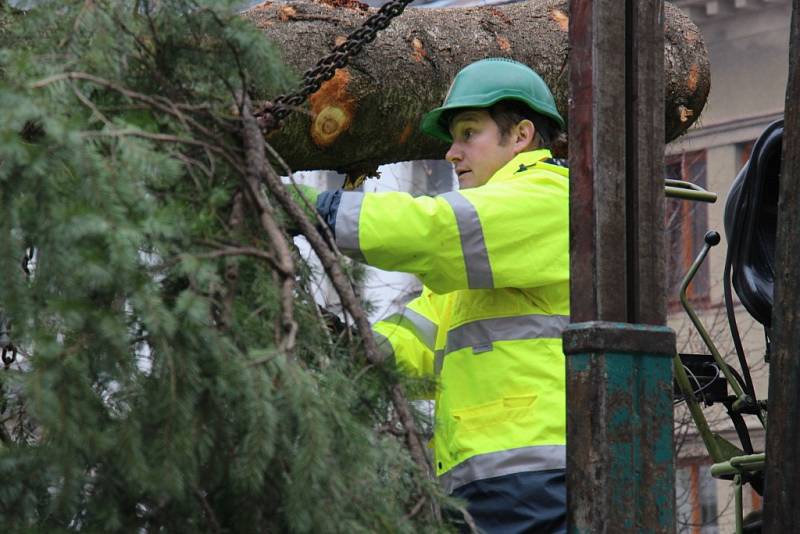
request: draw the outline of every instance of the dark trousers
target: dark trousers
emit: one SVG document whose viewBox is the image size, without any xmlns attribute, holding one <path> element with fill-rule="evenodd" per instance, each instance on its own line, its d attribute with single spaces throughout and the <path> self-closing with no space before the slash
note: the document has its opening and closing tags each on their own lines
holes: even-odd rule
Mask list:
<svg viewBox="0 0 800 534">
<path fill-rule="evenodd" d="M 467 509 L 480 530 L 486 534 L 559 533 L 566 533 L 566 494 L 565 469 L 520 473 L 476 481 L 457 488 L 452 495 L 467 501 Z M 458 526 L 462 532 L 470 532 L 460 513 L 450 513 L 451 521 Z"/>
</svg>

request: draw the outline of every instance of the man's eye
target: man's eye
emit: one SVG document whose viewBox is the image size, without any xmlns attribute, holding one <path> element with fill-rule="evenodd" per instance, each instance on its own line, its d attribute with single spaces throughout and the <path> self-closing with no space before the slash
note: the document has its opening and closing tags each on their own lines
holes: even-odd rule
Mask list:
<svg viewBox="0 0 800 534">
<path fill-rule="evenodd" d="M 465 140 L 469 139 L 472 135 L 473 134 L 473 130 L 469 129 L 466 129 L 463 133 L 463 137 Z"/>
</svg>

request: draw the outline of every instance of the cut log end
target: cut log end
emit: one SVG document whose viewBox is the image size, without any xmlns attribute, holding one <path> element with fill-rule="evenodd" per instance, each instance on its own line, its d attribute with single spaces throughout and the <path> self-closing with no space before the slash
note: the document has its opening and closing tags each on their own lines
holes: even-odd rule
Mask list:
<svg viewBox="0 0 800 534">
<path fill-rule="evenodd" d="M 349 92 L 348 87 L 351 80 L 349 69 L 339 69 L 333 78 L 322 84 L 319 90 L 309 98 L 313 119 L 311 123 L 310 135 L 314 143 L 319 147 L 328 147 L 338 139 L 344 132 L 348 131 L 353 121 L 355 110 L 355 100 Z"/>
<path fill-rule="evenodd" d="M 568 32 L 569 28 L 569 18 L 567 14 L 563 11 L 559 9 L 553 9 L 551 12 L 551 17 L 559 26 L 560 30 L 564 32 Z"/>
<path fill-rule="evenodd" d="M 427 53 L 422 42 L 419 38 L 415 37 L 411 40 L 412 54 L 412 58 L 417 62 L 421 62 L 427 57 Z"/>
<path fill-rule="evenodd" d="M 317 146 L 324 147 L 330 146 L 339 136 L 347 130 L 352 122 L 352 116 L 343 109 L 335 106 L 327 106 L 320 111 L 316 116 L 312 124 L 311 132 L 311 136 L 314 142 Z"/>
</svg>

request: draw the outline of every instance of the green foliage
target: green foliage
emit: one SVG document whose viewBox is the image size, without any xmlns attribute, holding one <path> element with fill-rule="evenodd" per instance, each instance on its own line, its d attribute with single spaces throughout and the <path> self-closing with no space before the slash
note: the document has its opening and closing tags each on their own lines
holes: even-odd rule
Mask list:
<svg viewBox="0 0 800 534">
<path fill-rule="evenodd" d="M 280 353 L 275 335 L 281 307 L 271 264 L 260 256 L 224 254 L 231 246 L 272 251 L 251 205 L 245 201 L 243 223 L 232 223 L 233 200 L 242 183 L 243 157 L 235 102 L 242 88 L 273 96 L 290 85 L 283 66 L 262 34 L 236 17 L 234 1 L 63 1 L 43 3 L 22 17 L 0 7 L 4 46 L 0 53 L 0 280 L 0 298 L 20 353 L 17 363 L 0 373 L 0 520 L 4 532 L 204 532 L 415 532 L 439 529 L 428 510 L 438 490 L 416 472 L 401 439 L 375 429 L 392 422 L 387 383 L 398 379 L 387 369 L 364 369 L 356 340 L 327 336 L 309 289 L 310 269 L 298 258 L 294 316 L 300 328 L 293 357 Z M 26 250 L 35 249 L 30 275 L 20 267 Z M 429 503 L 409 515 L 422 496 Z"/>
</svg>

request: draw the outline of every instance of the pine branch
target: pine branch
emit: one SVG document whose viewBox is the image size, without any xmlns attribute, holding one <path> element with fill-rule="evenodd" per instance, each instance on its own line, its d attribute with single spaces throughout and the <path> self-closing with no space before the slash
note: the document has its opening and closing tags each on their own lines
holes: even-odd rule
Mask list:
<svg viewBox="0 0 800 534">
<path fill-rule="evenodd" d="M 216 534 L 220 534 L 222 530 L 214 512 L 207 499 L 203 492 L 197 489 L 195 491 L 195 495 L 199 500 L 206 515 L 210 524 L 212 531 Z"/>
<path fill-rule="evenodd" d="M 406 516 L 407 519 L 412 519 L 421 511 L 423 506 L 427 500 L 427 497 L 423 496 L 417 502 L 414 506 L 409 512 Z"/>
<path fill-rule="evenodd" d="M 225 286 L 222 297 L 221 326 L 223 330 L 228 330 L 232 324 L 234 303 L 235 301 L 239 275 L 239 265 L 237 259 L 230 255 L 226 257 L 224 270 Z M 228 220 L 228 225 L 230 229 L 236 232 L 240 230 L 244 222 L 244 199 L 242 191 L 238 190 L 234 193 L 230 216 Z M 274 258 L 270 257 L 271 263 L 275 264 Z"/>
<path fill-rule="evenodd" d="M 10 420 L 12 418 L 6 418 L 0 422 L 0 442 L 5 445 L 12 445 L 12 439 L 5 426 L 6 421 Z"/>
<path fill-rule="evenodd" d="M 297 184 L 294 178 L 294 174 L 291 169 L 282 157 L 270 144 L 265 142 L 265 146 L 270 154 L 279 164 L 302 200 L 303 204 L 306 209 L 306 213 L 314 213 L 316 217 L 317 228 L 321 230 L 324 235 L 326 242 L 338 257 L 341 254 L 336 245 L 334 236 L 327 224 L 305 196 L 299 188 L 297 188 Z"/>
<path fill-rule="evenodd" d="M 7 104 L 2 156 L 8 214 L 0 240 L 4 311 L 14 318 L 15 342 L 37 349 L 7 373 L 8 406 L 0 406 L 0 448 L 10 459 L 3 468 L 9 498 L 0 509 L 0 523 L 8 530 L 46 530 L 77 518 L 88 531 L 110 531 L 120 528 L 175 531 L 190 523 L 207 532 L 316 531 L 434 530 L 442 525 L 435 506 L 441 495 L 424 476 L 424 447 L 398 415 L 408 408 L 393 386 L 389 365 L 368 362 L 357 338 L 369 334 L 368 323 L 357 319 L 358 291 L 333 243 L 315 240 L 318 252 L 331 246 L 327 271 L 340 273 L 338 290 L 352 299 L 340 325 L 313 303 L 319 281 L 284 231 L 293 219 L 267 185 L 280 180 L 285 165 L 260 136 L 243 139 L 238 87 L 277 92 L 290 74 L 263 35 L 223 3 L 166 2 L 132 3 L 77 1 L 57 10 L 30 10 L 24 23 L 0 31 L 32 46 L 8 47 L 2 75 L 16 82 L 0 89 L 0 99 Z M 41 248 L 43 261 L 32 260 L 28 278 L 20 274 L 19 250 L 32 243 Z M 375 430 L 390 417 L 396 438 Z M 355 361 L 331 359 L 355 350 Z"/>
<path fill-rule="evenodd" d="M 295 270 L 290 248 L 286 237 L 277 223 L 275 211 L 261 188 L 262 176 L 271 169 L 267 163 L 263 137 L 254 121 L 243 120 L 242 138 L 245 150 L 246 172 L 243 177 L 253 206 L 258 213 L 260 223 L 272 245 L 278 265 L 277 275 L 280 279 L 280 322 L 278 344 L 282 352 L 289 355 L 294 349 L 298 327 L 293 315 L 294 303 L 294 288 Z"/>
<path fill-rule="evenodd" d="M 282 207 L 309 242 L 320 260 L 339 297 L 344 308 L 353 319 L 360 334 L 367 359 L 371 363 L 378 365 L 383 361 L 366 315 L 348 278 L 344 273 L 337 257 L 314 226 L 305 215 L 303 209 L 296 203 L 280 180 L 274 170 L 262 160 L 259 170 L 271 194 L 278 200 Z M 406 444 L 412 457 L 423 473 L 429 473 L 431 468 L 424 452 L 424 446 L 417 430 L 403 387 L 395 382 L 390 388 L 390 397 L 405 431 Z M 245 96 L 241 105 L 241 117 L 246 146 L 264 146 L 263 137 L 252 111 L 249 97 Z"/>
<path fill-rule="evenodd" d="M 218 141 L 218 136 L 182 110 L 192 111 L 198 109 L 198 105 L 188 105 L 178 104 L 164 97 L 152 96 L 137 92 L 109 80 L 83 72 L 73 71 L 50 76 L 28 85 L 32 89 L 40 89 L 61 81 L 73 81 L 78 80 L 87 81 L 118 93 L 130 99 L 142 102 L 151 108 L 171 116 L 177 120 L 189 131 L 197 131 L 207 139 Z M 203 147 L 206 151 L 219 154 L 236 169 L 238 166 L 236 158 L 231 157 L 230 152 L 225 148 L 195 139 L 183 138 L 175 136 L 165 136 L 133 129 L 117 130 L 113 135 L 130 135 L 148 138 L 154 140 L 188 144 Z M 100 113 L 97 107 L 88 102 L 84 95 L 78 95 L 79 99 L 95 113 Z M 88 131 L 85 135 L 91 135 Z"/>
<path fill-rule="evenodd" d="M 190 126 L 208 137 L 213 138 L 214 134 L 191 117 L 181 112 L 180 107 L 168 99 L 161 97 L 154 97 L 134 91 L 109 80 L 83 72 L 67 72 L 50 76 L 29 85 L 30 89 L 39 89 L 60 81 L 71 80 L 78 80 L 87 81 L 114 91 L 133 100 L 141 101 L 151 107 L 174 117 L 186 126 Z"/>
<path fill-rule="evenodd" d="M 83 137 L 137 137 L 154 141 L 188 145 L 200 147 L 223 156 L 232 165 L 237 166 L 236 162 L 224 149 L 199 140 L 194 138 L 175 136 L 177 135 L 155 133 L 133 128 L 125 128 L 127 129 L 109 130 L 95 130 L 79 132 L 79 135 Z"/>
<path fill-rule="evenodd" d="M 108 127 L 112 127 L 112 123 L 94 104 L 88 97 L 81 92 L 75 83 L 72 83 L 71 86 L 76 97 L 88 108 L 92 111 L 94 115 Z"/>
</svg>

